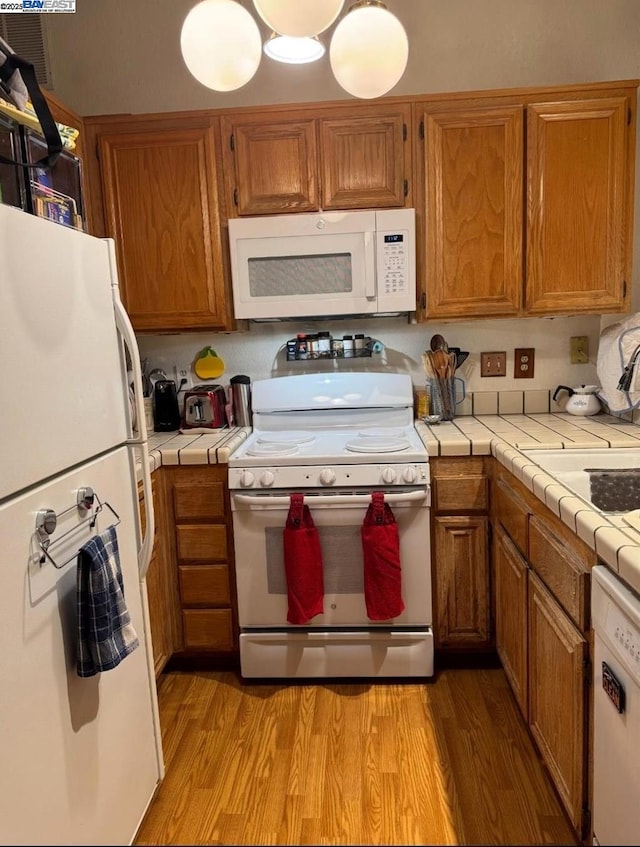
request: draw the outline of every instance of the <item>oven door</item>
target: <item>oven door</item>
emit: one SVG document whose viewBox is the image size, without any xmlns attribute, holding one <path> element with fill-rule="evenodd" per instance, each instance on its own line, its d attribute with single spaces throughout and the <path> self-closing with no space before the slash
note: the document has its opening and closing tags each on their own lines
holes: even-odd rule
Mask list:
<svg viewBox="0 0 640 847">
<path fill-rule="evenodd" d="M 256 628 L 302 629 L 287 622 L 288 600 L 283 551 L 283 532 L 289 508 L 289 495 L 283 492 L 255 493 L 231 492 L 233 518 L 239 622 L 241 629 Z M 368 493 L 340 492 L 328 494 L 305 494 L 305 504 L 309 506 L 321 542 L 324 580 L 324 613 L 314 617 L 304 628 L 310 630 L 348 627 L 373 628 L 377 626 L 389 628 L 389 620 L 381 624 L 368 620 L 364 597 L 363 553 L 360 531 L 371 498 Z M 393 627 L 426 627 L 432 624 L 432 607 L 430 553 L 429 488 L 385 492 L 385 501 L 391 506 L 399 529 L 402 593 L 405 611 L 391 622 Z"/>
</svg>

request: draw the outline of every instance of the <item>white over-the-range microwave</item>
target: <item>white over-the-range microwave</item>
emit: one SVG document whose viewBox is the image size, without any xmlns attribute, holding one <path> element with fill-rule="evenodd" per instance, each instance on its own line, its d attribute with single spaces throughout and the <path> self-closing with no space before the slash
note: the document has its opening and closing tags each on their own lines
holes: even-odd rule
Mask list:
<svg viewBox="0 0 640 847">
<path fill-rule="evenodd" d="M 416 310 L 415 209 L 338 211 L 229 219 L 230 254 L 235 318 L 265 320 L 344 315 L 372 315 L 406 313 Z"/>
</svg>

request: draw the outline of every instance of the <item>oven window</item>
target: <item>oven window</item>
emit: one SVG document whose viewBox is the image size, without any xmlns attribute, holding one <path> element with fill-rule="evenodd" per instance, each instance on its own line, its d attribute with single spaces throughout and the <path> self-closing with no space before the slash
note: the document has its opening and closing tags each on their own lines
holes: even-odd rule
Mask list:
<svg viewBox="0 0 640 847">
<path fill-rule="evenodd" d="M 363 594 L 364 588 L 361 528 L 358 524 L 353 526 L 330 526 L 318 527 L 323 559 L 324 589 L 326 594 Z M 265 527 L 267 579 L 268 594 L 287 594 L 287 585 L 284 567 L 284 557 L 282 528 Z"/>
<path fill-rule="evenodd" d="M 352 293 L 352 257 L 349 252 L 333 254 L 253 258 L 248 261 L 250 294 L 252 298 L 298 295 L 333 294 Z"/>
</svg>

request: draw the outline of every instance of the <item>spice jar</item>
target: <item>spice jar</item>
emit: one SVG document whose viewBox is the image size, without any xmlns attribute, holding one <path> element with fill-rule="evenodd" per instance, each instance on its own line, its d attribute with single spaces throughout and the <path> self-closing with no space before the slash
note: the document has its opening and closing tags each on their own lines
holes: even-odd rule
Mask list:
<svg viewBox="0 0 640 847">
<path fill-rule="evenodd" d="M 343 335 L 343 352 L 344 358 L 349 358 L 354 356 L 354 341 L 352 335 Z"/>
<path fill-rule="evenodd" d="M 330 356 L 331 352 L 331 334 L 327 331 L 322 331 L 318 333 L 317 341 L 318 349 L 318 356 L 325 358 Z"/>
<path fill-rule="evenodd" d="M 360 356 L 364 355 L 365 347 L 365 338 L 364 334 L 360 333 L 354 336 L 354 356 Z"/>
<path fill-rule="evenodd" d="M 298 333 L 296 337 L 296 358 L 300 360 L 306 360 L 308 357 L 308 344 L 307 335 L 304 333 Z"/>
<path fill-rule="evenodd" d="M 314 359 L 318 358 L 318 334 L 307 334 L 308 352 L 308 359 Z"/>
</svg>

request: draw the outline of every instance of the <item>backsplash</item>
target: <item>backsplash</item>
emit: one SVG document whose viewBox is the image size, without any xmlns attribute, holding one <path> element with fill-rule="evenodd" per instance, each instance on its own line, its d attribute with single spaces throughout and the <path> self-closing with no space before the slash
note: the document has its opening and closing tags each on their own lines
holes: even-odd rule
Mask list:
<svg viewBox="0 0 640 847">
<path fill-rule="evenodd" d="M 391 318 L 263 323 L 251 323 L 248 330 L 231 333 L 188 333 L 138 336 L 141 356 L 147 359 L 149 368 L 162 367 L 170 378 L 176 378 L 174 366 L 190 368 L 197 353 L 210 345 L 224 362 L 225 371 L 217 381 L 226 386 L 235 374 L 246 374 L 253 380 L 312 372 L 368 371 L 409 373 L 416 390 L 426 386 L 421 357 L 434 333 L 442 333 L 450 345 L 470 351 L 470 357 L 455 374 L 464 380 L 466 397 L 456 408 L 456 415 L 529 414 L 563 411 L 567 399 L 564 391 L 557 404 L 552 398 L 557 385 L 598 384 L 596 363 L 601 321 L 599 316 L 528 318 L 444 323 L 411 324 L 404 318 Z M 361 333 L 380 343 L 382 351 L 365 358 L 294 361 L 287 360 L 287 341 L 298 332 L 317 332 L 327 330 L 338 336 Z M 503 351 L 507 352 L 506 373 L 504 377 L 480 377 L 480 353 L 484 351 Z M 534 377 L 529 379 L 514 378 L 514 349 L 522 347 L 535 348 Z M 572 365 L 569 356 L 570 336 L 588 336 L 589 363 Z M 640 423 L 640 409 L 618 415 L 621 419 Z M 202 381 L 189 370 L 191 384 Z M 603 325 L 613 318 L 604 318 Z"/>
<path fill-rule="evenodd" d="M 190 367 L 197 352 L 210 345 L 224 361 L 225 371 L 219 380 L 225 384 L 234 374 L 247 374 L 253 380 L 305 372 L 342 371 L 388 371 L 409 373 L 415 387 L 423 387 L 426 380 L 421 358 L 433 334 L 442 333 L 449 345 L 470 351 L 470 356 L 455 375 L 464 378 L 467 392 L 488 392 L 552 390 L 561 383 L 570 386 L 597 383 L 596 362 L 600 325 L 599 316 L 504 319 L 444 323 L 410 324 L 406 318 L 390 318 L 262 323 L 251 323 L 248 330 L 231 333 L 207 332 L 137 336 L 142 357 L 146 357 L 150 368 L 161 367 L 174 379 L 173 365 Z M 381 343 L 382 351 L 366 358 L 287 361 L 287 341 L 299 332 L 317 332 L 325 330 L 336 336 L 361 333 Z M 506 374 L 501 377 L 480 377 L 480 353 L 484 351 L 506 351 Z M 514 349 L 523 347 L 535 349 L 534 378 L 514 379 Z M 574 335 L 587 336 L 589 341 L 589 362 L 585 364 L 570 364 L 570 339 Z M 191 371 L 191 380 L 198 380 Z"/>
</svg>

